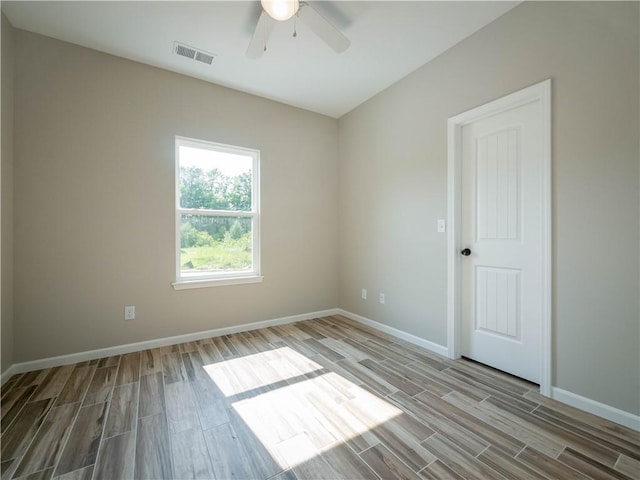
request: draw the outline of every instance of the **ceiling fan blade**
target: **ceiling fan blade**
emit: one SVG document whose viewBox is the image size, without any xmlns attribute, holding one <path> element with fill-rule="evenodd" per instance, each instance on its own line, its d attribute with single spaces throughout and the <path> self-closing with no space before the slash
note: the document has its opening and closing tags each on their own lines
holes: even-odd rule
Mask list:
<svg viewBox="0 0 640 480">
<path fill-rule="evenodd" d="M 265 50 L 268 39 L 275 25 L 276 21 L 271 18 L 263 9 L 262 11 L 252 37 L 246 52 L 247 57 L 255 59 L 260 59 Z"/>
<path fill-rule="evenodd" d="M 298 18 L 308 26 L 314 33 L 337 53 L 343 53 L 350 45 L 350 40 L 345 36 L 334 26 L 318 13 L 310 4 L 301 5 L 301 7 L 298 13 Z"/>
</svg>

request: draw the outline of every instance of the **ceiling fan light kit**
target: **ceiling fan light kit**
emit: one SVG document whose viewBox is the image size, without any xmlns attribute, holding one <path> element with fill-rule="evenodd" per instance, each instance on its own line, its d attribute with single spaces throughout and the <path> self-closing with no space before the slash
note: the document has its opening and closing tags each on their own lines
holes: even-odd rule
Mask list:
<svg viewBox="0 0 640 480">
<path fill-rule="evenodd" d="M 262 10 L 246 53 L 247 57 L 255 59 L 261 58 L 267 50 L 268 41 L 272 31 L 278 22 L 283 22 L 291 18 L 295 15 L 297 20 L 303 23 L 321 40 L 337 53 L 342 53 L 349 47 L 350 43 L 349 39 L 317 11 L 311 2 L 295 0 L 261 0 Z M 294 37 L 297 37 L 297 30 L 294 24 Z"/>
<path fill-rule="evenodd" d="M 299 0 L 261 0 L 262 8 L 274 19 L 280 21 L 286 21 L 296 14 L 299 8 Z"/>
</svg>

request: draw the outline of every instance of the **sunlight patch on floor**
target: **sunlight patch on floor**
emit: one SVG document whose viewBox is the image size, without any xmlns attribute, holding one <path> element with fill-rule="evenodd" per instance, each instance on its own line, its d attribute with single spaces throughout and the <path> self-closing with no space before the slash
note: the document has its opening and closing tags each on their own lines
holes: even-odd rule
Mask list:
<svg viewBox="0 0 640 480">
<path fill-rule="evenodd" d="M 278 349 L 204 366 L 205 370 L 227 397 L 233 397 L 248 392 L 248 396 L 232 402 L 232 407 L 241 419 L 247 425 L 269 454 L 283 468 L 291 468 L 306 462 L 323 461 L 321 453 L 342 444 L 348 443 L 361 436 L 371 443 L 377 443 L 370 431 L 402 414 L 401 410 L 334 372 L 326 370 L 322 366 L 288 347 Z M 310 378 L 304 374 L 316 375 Z"/>
</svg>

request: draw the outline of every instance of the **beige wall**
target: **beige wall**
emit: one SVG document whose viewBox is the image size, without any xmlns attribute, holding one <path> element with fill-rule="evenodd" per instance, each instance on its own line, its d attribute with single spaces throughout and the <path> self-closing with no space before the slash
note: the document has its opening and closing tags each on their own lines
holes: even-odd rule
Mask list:
<svg viewBox="0 0 640 480">
<path fill-rule="evenodd" d="M 549 77 L 553 82 L 553 364 L 554 386 L 636 414 L 640 413 L 639 288 L 639 138 L 638 101 L 639 94 L 638 3 L 575 3 L 533 2 L 521 5 L 339 120 L 340 180 L 340 307 L 446 346 L 446 235 L 436 233 L 436 219 L 446 217 L 447 118 Z M 386 306 L 377 304 L 377 292 L 386 292 Z M 369 301 L 360 300 L 360 288 L 369 288 Z"/>
<path fill-rule="evenodd" d="M 16 30 L 15 97 L 15 362 L 24 361 L 333 308 L 337 305 L 337 124 L 336 120 L 186 77 L 22 31 Z M 261 153 L 262 223 L 262 283 L 181 291 L 174 291 L 174 135 L 185 136 L 259 149 Z M 136 321 L 123 321 L 123 306 L 136 305 Z"/>
<path fill-rule="evenodd" d="M 1 109 L 0 127 L 2 132 L 1 143 L 1 241 L 1 278 L 0 282 L 1 320 L 0 330 L 1 338 L 1 361 L 0 371 L 3 372 L 13 364 L 14 356 L 13 344 L 14 340 L 13 283 L 13 57 L 13 29 L 3 13 L 1 19 Z"/>
</svg>

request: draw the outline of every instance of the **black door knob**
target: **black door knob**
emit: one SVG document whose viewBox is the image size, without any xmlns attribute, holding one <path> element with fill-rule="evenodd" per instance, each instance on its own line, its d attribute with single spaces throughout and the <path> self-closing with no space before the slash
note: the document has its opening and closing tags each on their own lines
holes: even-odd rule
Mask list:
<svg viewBox="0 0 640 480">
<path fill-rule="evenodd" d="M 468 248 L 466 248 L 462 250 L 461 253 L 464 256 L 469 256 L 471 254 L 471 250 Z"/>
</svg>

